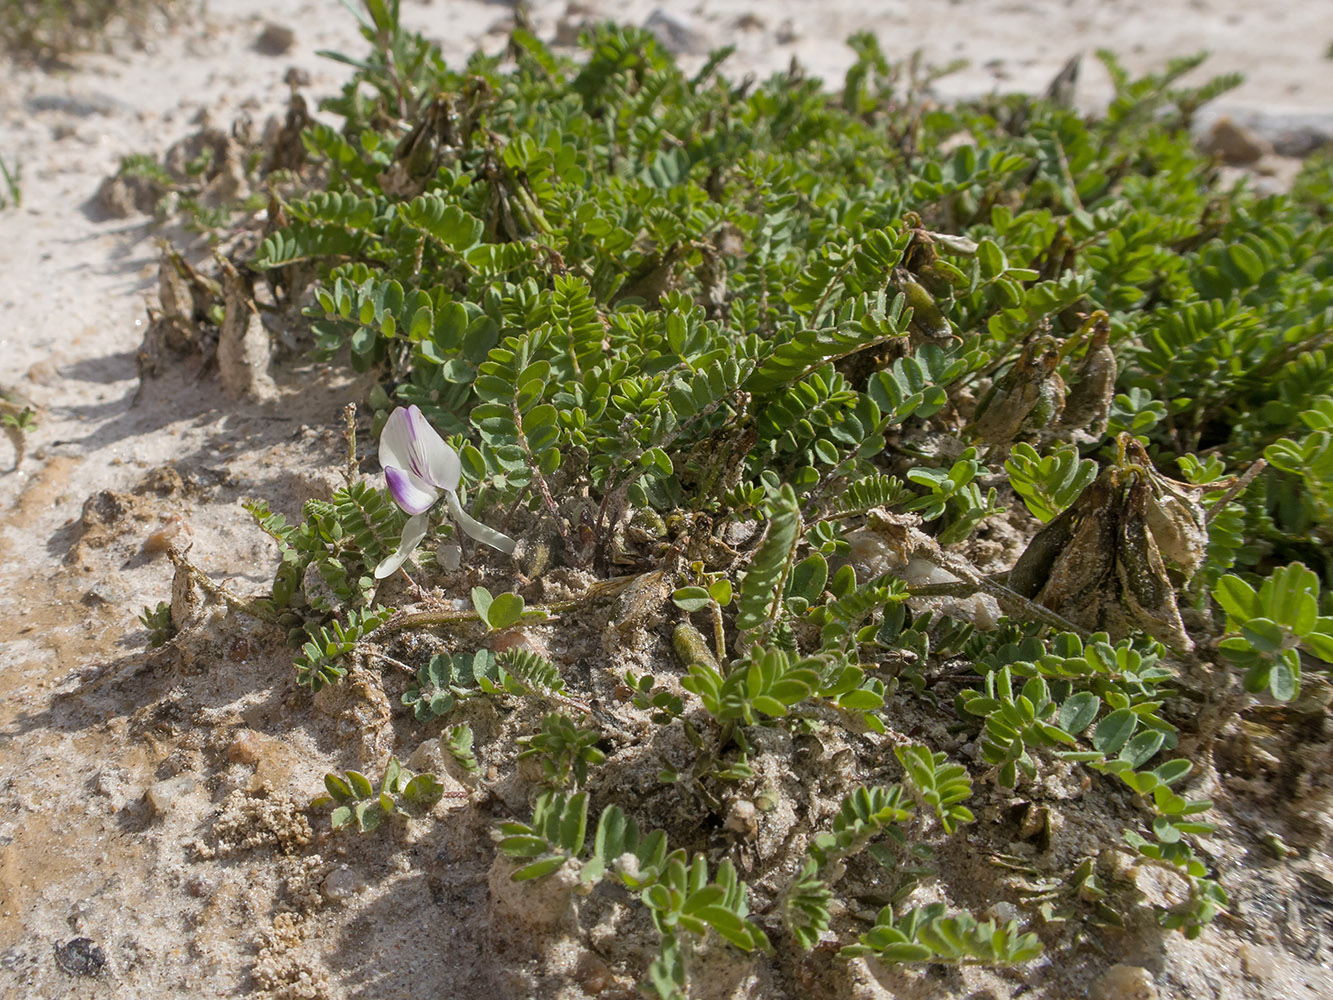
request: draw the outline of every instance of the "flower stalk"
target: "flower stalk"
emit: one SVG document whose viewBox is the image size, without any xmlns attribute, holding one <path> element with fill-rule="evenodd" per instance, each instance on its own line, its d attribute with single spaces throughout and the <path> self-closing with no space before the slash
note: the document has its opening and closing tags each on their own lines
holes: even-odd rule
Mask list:
<svg viewBox="0 0 1333 1000">
<path fill-rule="evenodd" d="M 480 542 L 510 555 L 517 545 L 513 539 L 477 521 L 464 511 L 457 495 L 457 488 L 461 479 L 461 463 L 457 454 L 428 422 L 416 405 L 393 410 L 381 433 L 379 453 L 390 494 L 396 504 L 411 516 L 404 527 L 398 549 L 377 566 L 374 573 L 376 579 L 383 579 L 397 570 L 425 538 L 429 525 L 429 512 L 442 497 L 452 517 L 464 533 Z"/>
</svg>

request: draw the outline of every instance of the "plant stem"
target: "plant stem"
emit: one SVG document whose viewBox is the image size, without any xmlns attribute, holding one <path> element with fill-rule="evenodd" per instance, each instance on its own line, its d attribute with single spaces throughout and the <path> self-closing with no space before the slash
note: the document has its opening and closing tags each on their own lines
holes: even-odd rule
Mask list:
<svg viewBox="0 0 1333 1000">
<path fill-rule="evenodd" d="M 548 512 L 554 521 L 567 553 L 572 555 L 573 549 L 566 524 L 557 507 L 537 461 L 529 446 L 522 424 L 522 415 L 518 407 L 517 401 L 512 401 L 511 405 L 519 444 L 527 458 L 532 471 L 538 492 Z"/>
<path fill-rule="evenodd" d="M 356 454 L 357 441 L 356 426 L 356 418 L 357 408 L 355 402 L 348 402 L 344 408 L 344 436 L 347 444 L 346 463 L 344 474 L 348 487 L 352 486 L 356 479 L 358 471 L 358 464 Z"/>
<path fill-rule="evenodd" d="M 242 613 L 270 624 L 277 624 L 278 620 L 276 616 L 253 602 L 236 595 L 223 585 L 215 581 L 186 558 L 184 553 L 168 548 L 166 553 L 177 568 L 183 568 L 195 583 L 209 595 L 221 601 L 231 610 Z"/>
<path fill-rule="evenodd" d="M 726 661 L 725 633 L 723 626 L 723 620 L 720 606 L 716 600 L 710 600 L 710 611 L 713 624 L 714 634 L 715 653 L 720 665 Z"/>
<path fill-rule="evenodd" d="M 1209 523 L 1237 496 L 1252 483 L 1267 465 L 1266 459 L 1259 458 L 1227 490 L 1220 498 L 1209 507 L 1204 516 L 1205 523 Z"/>
</svg>

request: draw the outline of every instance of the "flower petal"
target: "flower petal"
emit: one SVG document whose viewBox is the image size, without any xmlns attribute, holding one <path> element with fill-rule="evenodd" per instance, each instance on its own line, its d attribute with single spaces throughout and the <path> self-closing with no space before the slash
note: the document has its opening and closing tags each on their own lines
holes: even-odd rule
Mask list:
<svg viewBox="0 0 1333 1000">
<path fill-rule="evenodd" d="M 517 546 L 515 540 L 475 520 L 463 510 L 455 492 L 449 489 L 445 495 L 451 514 L 465 533 L 474 539 L 506 554 L 512 554 Z"/>
<path fill-rule="evenodd" d="M 437 488 L 448 491 L 457 490 L 461 477 L 461 462 L 456 451 L 445 442 L 414 405 L 410 409 L 416 433 L 416 443 L 421 461 L 426 470 L 426 478 Z"/>
<path fill-rule="evenodd" d="M 429 518 L 423 513 L 409 519 L 404 526 L 398 549 L 375 568 L 374 576 L 377 580 L 385 578 L 396 571 L 419 545 L 427 533 Z"/>
<path fill-rule="evenodd" d="M 456 489 L 461 477 L 461 464 L 457 454 L 430 424 L 415 404 L 405 408 L 395 409 L 386 422 L 380 437 L 379 455 L 381 463 L 386 469 L 392 466 L 406 471 L 419 480 L 441 490 Z"/>
<path fill-rule="evenodd" d="M 439 491 L 410 473 L 393 466 L 385 466 L 386 481 L 390 494 L 398 506 L 410 514 L 419 515 L 429 510 L 439 498 Z"/>
<path fill-rule="evenodd" d="M 383 467 L 394 467 L 408 470 L 411 466 L 411 457 L 413 432 L 408 408 L 399 407 L 392 412 L 383 427 L 379 441 L 379 459 Z"/>
</svg>

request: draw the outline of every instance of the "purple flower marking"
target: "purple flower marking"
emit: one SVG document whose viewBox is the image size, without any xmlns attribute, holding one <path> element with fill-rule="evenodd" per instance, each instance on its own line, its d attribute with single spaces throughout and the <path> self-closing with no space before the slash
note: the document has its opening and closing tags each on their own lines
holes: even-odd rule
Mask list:
<svg viewBox="0 0 1333 1000">
<path fill-rule="evenodd" d="M 404 527 L 399 549 L 375 568 L 376 579 L 386 577 L 399 567 L 424 538 L 428 527 L 428 512 L 443 495 L 453 517 L 468 535 L 507 554 L 514 551 L 515 541 L 477 522 L 462 510 L 456 492 L 461 476 L 461 463 L 457 454 L 428 422 L 416 405 L 393 410 L 381 433 L 379 453 L 389 491 L 395 503 L 412 516 Z"/>
</svg>

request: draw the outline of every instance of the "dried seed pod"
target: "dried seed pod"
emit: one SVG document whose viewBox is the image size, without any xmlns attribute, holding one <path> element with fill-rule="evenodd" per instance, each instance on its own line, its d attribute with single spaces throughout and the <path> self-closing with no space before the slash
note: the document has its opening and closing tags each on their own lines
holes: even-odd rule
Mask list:
<svg viewBox="0 0 1333 1000">
<path fill-rule="evenodd" d="M 924 288 L 933 296 L 945 297 L 951 295 L 954 289 L 953 282 L 948 274 L 932 262 L 923 265 L 916 269 L 916 277 Z"/>
<path fill-rule="evenodd" d="M 1114 355 L 1108 345 L 1110 331 L 1109 318 L 1105 312 L 1097 311 L 1089 319 L 1084 329 L 1091 327 L 1091 342 L 1067 396 L 1059 427 L 1068 435 L 1090 441 L 1098 440 L 1105 434 L 1118 371 Z"/>
<path fill-rule="evenodd" d="M 688 622 L 681 622 L 674 629 L 672 639 L 673 647 L 682 664 L 687 668 L 695 664 L 703 664 L 718 670 L 718 663 L 702 633 Z"/>
<path fill-rule="evenodd" d="M 454 125 L 454 110 L 451 101 L 445 97 L 437 97 L 426 109 L 421 119 L 399 143 L 389 167 L 377 178 L 386 194 L 406 199 L 417 196 L 425 189 L 440 167 L 459 144 L 458 133 Z"/>
<path fill-rule="evenodd" d="M 1174 648 L 1189 650 L 1193 646 L 1182 622 L 1169 565 L 1187 578 L 1198 568 L 1207 539 L 1202 510 L 1183 487 L 1157 473 L 1144 450 L 1126 435 L 1121 437 L 1121 462 L 1105 468 L 1065 512 L 1036 534 L 1009 574 L 1009 587 L 1085 629 L 1106 631 L 1116 640 L 1136 627 Z"/>
<path fill-rule="evenodd" d="M 1055 564 L 1072 545 L 1076 535 L 1096 512 L 1110 505 L 1113 490 L 1108 469 L 1086 488 L 1070 506 L 1035 535 L 1010 571 L 1008 581 L 1009 588 L 1027 598 L 1037 600 L 1050 579 Z"/>
<path fill-rule="evenodd" d="M 299 171 L 307 161 L 309 155 L 302 139 L 303 134 L 312 122 L 307 103 L 294 86 L 291 91 L 285 121 L 273 139 L 270 151 L 262 170 L 265 176 L 277 170 Z"/>
<path fill-rule="evenodd" d="M 1166 566 L 1180 574 L 1182 584 L 1188 582 L 1204 562 L 1208 540 L 1206 513 L 1199 499 L 1201 488 L 1166 477 L 1156 471 L 1146 451 L 1139 442 L 1127 436 L 1122 436 L 1122 446 L 1127 457 L 1143 470 L 1150 488 L 1144 516 Z"/>
<path fill-rule="evenodd" d="M 913 233 L 913 240 L 904 254 L 901 266 L 911 273 L 932 296 L 949 296 L 952 292 L 953 286 L 947 274 L 936 267 L 938 258 L 933 235 L 920 228 L 914 228 Z"/>
<path fill-rule="evenodd" d="M 1052 350 L 1045 358 L 1040 369 L 1042 374 L 1037 383 L 1035 404 L 1020 427 L 1020 433 L 1030 433 L 1038 431 L 1059 420 L 1066 404 L 1066 388 L 1062 378 L 1055 369 L 1058 362 L 1058 353 Z"/>
<path fill-rule="evenodd" d="M 1173 648 L 1190 650 L 1194 645 L 1185 631 L 1172 585 L 1147 518 L 1147 512 L 1153 498 L 1152 488 L 1147 479 L 1136 477 L 1128 489 L 1120 524 L 1121 536 L 1116 562 L 1122 602 L 1140 628 Z"/>
<path fill-rule="evenodd" d="M 982 440 L 994 446 L 1006 446 L 1023 434 L 1037 432 L 1059 419 L 1065 407 L 1066 391 L 1064 383 L 1057 370 L 1060 359 L 1058 347 L 1052 338 L 1044 337 L 1027 343 L 1019 359 L 1007 373 L 998 380 L 978 408 L 972 426 Z"/>
<path fill-rule="evenodd" d="M 1066 62 L 1060 71 L 1052 80 L 1045 92 L 1046 99 L 1057 106 L 1068 109 L 1075 107 L 1075 94 L 1081 62 L 1081 54 L 1076 54 Z"/>
<path fill-rule="evenodd" d="M 1068 542 L 1050 563 L 1035 598 L 1036 602 L 1074 623 L 1089 629 L 1120 633 L 1126 631 L 1126 622 L 1117 596 L 1116 553 L 1119 522 L 1119 490 L 1114 469 L 1107 469 L 1077 500 Z"/>
<path fill-rule="evenodd" d="M 163 315 L 178 318 L 187 323 L 192 322 L 198 317 L 194 288 L 190 279 L 193 270 L 170 243 L 164 243 L 158 269 L 159 288 L 158 295 Z"/>
<path fill-rule="evenodd" d="M 617 601 L 613 617 L 605 633 L 617 643 L 631 632 L 645 627 L 658 618 L 671 593 L 671 575 L 663 570 L 656 570 L 638 575 L 621 593 Z"/>
<path fill-rule="evenodd" d="M 949 253 L 960 256 L 975 256 L 979 245 L 969 238 L 955 235 L 935 232 L 928 233 L 937 245 L 942 247 Z"/>
<path fill-rule="evenodd" d="M 914 338 L 927 342 L 944 340 L 953 336 L 953 329 L 931 294 L 925 287 L 906 272 L 901 270 L 895 271 L 895 278 L 898 288 L 906 297 L 906 304 L 913 310 L 910 325 L 910 330 Z"/>
<path fill-rule="evenodd" d="M 1183 575 L 1183 582 L 1188 582 L 1202 565 L 1206 556 L 1208 538 L 1204 508 L 1195 497 L 1175 492 L 1169 487 L 1161 492 L 1154 492 L 1148 503 L 1145 518 L 1166 564 Z"/>
</svg>

